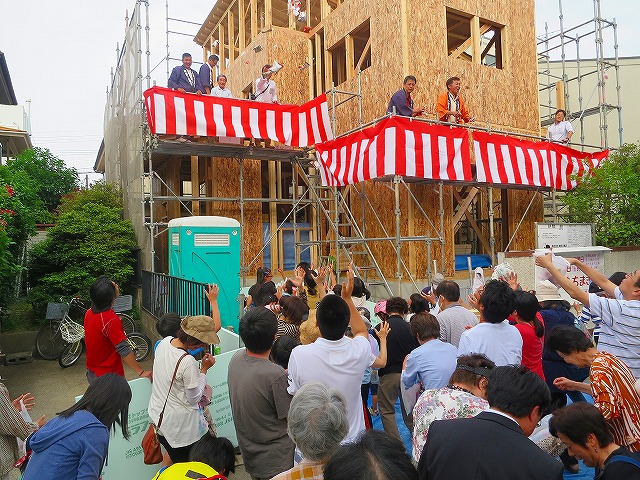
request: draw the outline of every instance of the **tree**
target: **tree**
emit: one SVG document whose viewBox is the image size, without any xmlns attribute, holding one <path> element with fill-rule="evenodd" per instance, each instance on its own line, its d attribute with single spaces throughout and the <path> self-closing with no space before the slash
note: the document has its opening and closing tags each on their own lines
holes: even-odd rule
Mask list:
<svg viewBox="0 0 640 480">
<path fill-rule="evenodd" d="M 595 224 L 596 240 L 598 244 L 606 246 L 640 245 L 640 143 L 636 144 L 625 144 L 618 150 L 610 155 L 608 159 L 576 188 L 565 196 L 565 202 L 569 207 L 573 221 Z"/>
<path fill-rule="evenodd" d="M 98 275 L 105 274 L 123 286 L 133 276 L 135 259 L 134 252 L 138 247 L 131 222 L 122 218 L 122 195 L 118 188 L 104 182 L 98 182 L 89 189 L 79 191 L 62 198 L 55 227 L 49 230 L 46 240 L 32 249 L 30 254 L 28 279 L 31 286 L 30 298 L 36 303 L 42 304 L 48 300 L 77 294 L 86 299 L 91 284 Z"/>
<path fill-rule="evenodd" d="M 78 188 L 78 178 L 76 169 L 65 166 L 64 161 L 55 156 L 47 149 L 36 147 L 25 150 L 14 159 L 7 160 L 8 169 L 14 172 L 21 172 L 29 177 L 35 185 L 37 195 L 41 199 L 45 212 L 53 212 L 59 204 L 62 196 Z M 46 223 L 49 219 L 44 217 L 36 219 L 40 223 Z"/>
</svg>

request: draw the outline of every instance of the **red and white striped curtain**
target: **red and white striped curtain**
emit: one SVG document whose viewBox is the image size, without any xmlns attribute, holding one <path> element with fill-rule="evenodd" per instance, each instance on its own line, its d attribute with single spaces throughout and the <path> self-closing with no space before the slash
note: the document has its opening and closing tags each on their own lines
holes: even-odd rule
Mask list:
<svg viewBox="0 0 640 480">
<path fill-rule="evenodd" d="M 231 99 L 187 93 L 183 94 L 171 89 L 156 86 L 146 90 L 144 94 L 148 124 L 153 134 L 212 136 L 223 136 L 241 138 L 256 138 L 269 139 L 296 147 L 306 147 L 333 139 L 325 93 L 301 106 L 293 105 L 271 104 L 241 99 Z"/>
<path fill-rule="evenodd" d="M 394 116 L 383 120 L 376 125 L 334 140 L 316 145 L 317 162 L 323 186 L 340 186 L 389 175 L 399 175 L 447 181 L 471 181 L 472 177 L 467 130 L 415 121 L 407 118 Z"/>
<path fill-rule="evenodd" d="M 481 183 L 537 187 L 564 191 L 574 189 L 581 179 L 608 157 L 609 150 L 593 153 L 581 152 L 557 143 L 547 142 L 535 142 L 502 135 L 474 131 L 473 140 L 477 171 L 476 182 Z"/>
</svg>

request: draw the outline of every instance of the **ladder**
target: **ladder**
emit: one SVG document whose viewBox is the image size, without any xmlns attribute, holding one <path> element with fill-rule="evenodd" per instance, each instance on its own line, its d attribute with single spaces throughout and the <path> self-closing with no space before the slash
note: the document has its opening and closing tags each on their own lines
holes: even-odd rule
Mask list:
<svg viewBox="0 0 640 480">
<path fill-rule="evenodd" d="M 319 259 L 320 263 L 325 264 L 335 262 L 335 270 L 339 280 L 340 272 L 345 270 L 348 264 L 352 263 L 357 274 L 367 285 L 381 285 L 390 297 L 394 294 L 386 279 L 379 264 L 369 246 L 362 231 L 349 207 L 348 197 L 349 187 L 343 190 L 333 187 L 322 186 L 320 175 L 314 171 L 314 159 L 308 156 L 296 159 L 294 166 L 307 186 L 311 201 L 315 199 L 315 204 L 322 218 L 326 220 L 328 227 L 327 238 L 306 242 L 297 242 L 296 246 L 316 245 L 320 246 L 333 245 L 334 256 L 326 255 L 321 248 Z M 376 278 L 370 278 L 370 274 L 374 274 Z"/>
</svg>

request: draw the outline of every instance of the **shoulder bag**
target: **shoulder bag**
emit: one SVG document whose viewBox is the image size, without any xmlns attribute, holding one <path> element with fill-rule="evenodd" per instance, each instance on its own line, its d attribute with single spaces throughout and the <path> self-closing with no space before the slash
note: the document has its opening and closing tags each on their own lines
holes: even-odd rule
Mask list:
<svg viewBox="0 0 640 480">
<path fill-rule="evenodd" d="M 189 354 L 187 352 L 181 356 L 176 365 L 164 405 L 160 414 L 157 427 L 151 421 L 141 443 L 144 457 L 144 463 L 148 465 L 158 464 L 162 462 L 163 457 L 157 431 L 160 427 L 162 422 L 164 413 L 168 400 L 171 388 L 175 380 L 178 368 L 183 358 Z"/>
</svg>

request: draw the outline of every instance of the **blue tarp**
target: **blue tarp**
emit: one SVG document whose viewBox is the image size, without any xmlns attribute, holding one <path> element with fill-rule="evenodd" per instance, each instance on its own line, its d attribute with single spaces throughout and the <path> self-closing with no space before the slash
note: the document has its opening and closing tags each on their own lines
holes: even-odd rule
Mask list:
<svg viewBox="0 0 640 480">
<path fill-rule="evenodd" d="M 465 254 L 463 255 L 455 255 L 455 270 L 467 270 L 468 266 L 467 257 L 471 257 L 472 270 L 478 267 L 487 268 L 492 266 L 491 261 L 490 255 L 478 254 Z"/>
</svg>

